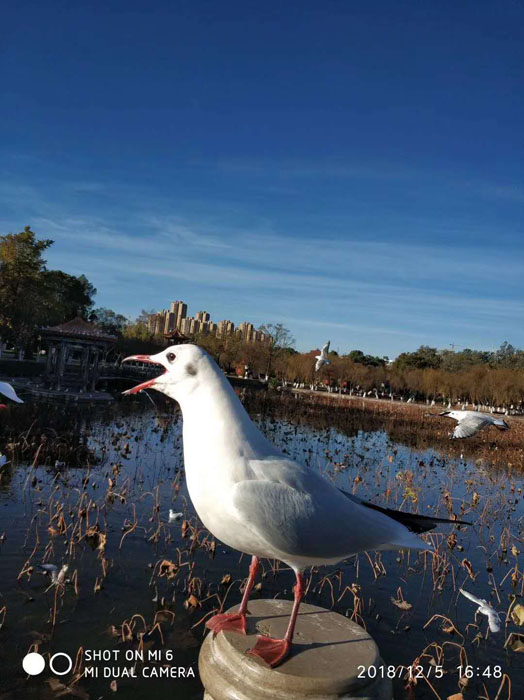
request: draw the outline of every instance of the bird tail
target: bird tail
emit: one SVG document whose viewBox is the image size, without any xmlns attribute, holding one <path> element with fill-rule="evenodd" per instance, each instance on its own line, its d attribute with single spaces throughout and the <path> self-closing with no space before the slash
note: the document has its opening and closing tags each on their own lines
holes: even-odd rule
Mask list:
<svg viewBox="0 0 524 700">
<path fill-rule="evenodd" d="M 384 507 L 361 499 L 341 489 L 339 489 L 346 497 L 365 506 L 378 511 L 399 522 L 407 528 L 411 532 L 417 534 L 423 533 L 434 529 L 439 524 L 451 524 L 456 525 L 458 524 L 471 525 L 472 523 L 455 519 L 448 519 L 405 512 Z"/>
<path fill-rule="evenodd" d="M 368 506 L 378 510 L 404 525 L 411 532 L 418 534 L 430 531 L 436 528 L 438 524 L 451 524 L 456 525 L 458 524 L 471 525 L 469 522 L 451 519 L 439 518 L 431 516 L 427 516 L 399 511 L 393 509 L 383 508 L 374 504 L 370 504 L 366 503 Z"/>
</svg>

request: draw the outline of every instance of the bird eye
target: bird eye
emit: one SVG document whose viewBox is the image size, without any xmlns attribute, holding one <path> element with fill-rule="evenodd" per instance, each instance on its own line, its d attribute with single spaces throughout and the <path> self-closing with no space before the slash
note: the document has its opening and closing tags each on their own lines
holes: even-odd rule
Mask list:
<svg viewBox="0 0 524 700">
<path fill-rule="evenodd" d="M 171 352 L 167 354 L 167 360 L 171 363 L 175 360 L 176 356 L 174 353 Z"/>
</svg>

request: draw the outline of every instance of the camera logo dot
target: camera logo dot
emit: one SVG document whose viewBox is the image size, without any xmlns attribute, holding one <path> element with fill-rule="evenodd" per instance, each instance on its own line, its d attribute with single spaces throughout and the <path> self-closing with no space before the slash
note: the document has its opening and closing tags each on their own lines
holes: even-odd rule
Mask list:
<svg viewBox="0 0 524 700">
<path fill-rule="evenodd" d="M 35 676 L 41 674 L 45 667 L 45 661 L 44 657 L 40 654 L 36 652 L 33 652 L 26 655 L 22 661 L 22 665 L 24 670 L 28 675 Z"/>
</svg>

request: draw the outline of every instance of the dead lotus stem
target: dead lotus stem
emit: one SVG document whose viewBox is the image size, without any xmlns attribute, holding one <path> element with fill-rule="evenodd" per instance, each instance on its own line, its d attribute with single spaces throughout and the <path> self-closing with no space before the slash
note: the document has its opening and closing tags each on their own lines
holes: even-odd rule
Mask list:
<svg viewBox="0 0 524 700">
<path fill-rule="evenodd" d="M 501 603 L 501 599 L 498 590 L 496 582 L 492 573 L 490 572 L 488 575 L 488 581 L 490 581 L 495 592 L 498 602 L 499 606 Z"/>
<path fill-rule="evenodd" d="M 158 621 L 157 618 L 160 615 L 170 615 L 172 619 L 172 620 L 171 624 L 175 624 L 174 623 L 176 616 L 174 612 L 168 609 L 164 609 L 156 612 L 155 615 L 153 622 L 153 625 L 156 625 Z"/>
<path fill-rule="evenodd" d="M 133 516 L 134 520 L 129 529 L 128 529 L 124 532 L 120 541 L 119 548 L 119 550 L 121 550 L 123 543 L 124 540 L 126 536 L 136 530 L 138 521 L 137 522 L 136 510 L 136 506 L 137 505 L 133 504 Z"/>
<path fill-rule="evenodd" d="M 500 696 L 501 693 L 505 684 L 507 683 L 508 689 L 508 691 L 507 700 L 510 700 L 511 696 L 511 680 L 509 676 L 505 673 L 504 673 L 496 695 L 494 699 L 495 700 L 499 700 Z"/>
<path fill-rule="evenodd" d="M 71 684 L 76 683 L 82 677 L 83 673 L 82 666 L 83 668 L 83 659 L 84 651 L 83 646 L 80 646 L 77 652 L 72 672 L 74 679 Z"/>
<path fill-rule="evenodd" d="M 190 627 L 190 629 L 194 629 L 201 625 L 206 619 L 216 614 L 216 609 L 213 609 L 204 615 L 195 623 Z"/>
<path fill-rule="evenodd" d="M 331 607 L 334 607 L 335 603 L 334 594 L 334 590 L 333 585 L 329 577 L 329 575 L 325 575 L 321 580 L 318 585 L 319 586 L 318 591 L 319 594 L 321 594 L 325 583 L 328 583 L 330 588 L 331 600 Z"/>
<path fill-rule="evenodd" d="M 440 619 L 448 624 L 452 628 L 454 632 L 458 635 L 464 640 L 464 636 L 457 628 L 451 620 L 447 616 L 440 614 L 435 614 L 424 624 L 423 629 L 425 629 L 436 619 Z"/>
</svg>

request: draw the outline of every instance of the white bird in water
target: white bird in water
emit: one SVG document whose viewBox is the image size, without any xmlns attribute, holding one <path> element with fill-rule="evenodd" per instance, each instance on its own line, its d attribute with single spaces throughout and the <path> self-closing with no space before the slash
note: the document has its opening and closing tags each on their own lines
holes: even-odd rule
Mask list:
<svg viewBox="0 0 524 700">
<path fill-rule="evenodd" d="M 183 513 L 181 512 L 176 512 L 172 509 L 169 509 L 169 522 L 174 522 L 179 520 L 183 518 Z"/>
<path fill-rule="evenodd" d="M 329 340 L 322 348 L 319 356 L 315 356 L 316 361 L 315 368 L 315 372 L 319 371 L 322 366 L 331 364 L 328 357 L 330 342 Z"/>
<path fill-rule="evenodd" d="M 17 403 L 24 403 L 17 395 L 12 385 L 6 382 L 0 381 L 0 393 L 13 401 Z"/>
<path fill-rule="evenodd" d="M 491 415 L 475 411 L 462 410 L 460 411 L 442 411 L 439 415 L 454 419 L 458 423 L 453 432 L 452 439 L 461 439 L 473 436 L 485 427 L 492 425 L 496 427 L 500 430 L 508 430 L 509 426 L 503 419 L 496 418 Z"/>
<path fill-rule="evenodd" d="M 292 460 L 267 440 L 250 419 L 228 380 L 210 356 L 198 346 L 188 344 L 171 347 L 153 356 L 137 355 L 125 359 L 158 364 L 165 370 L 161 375 L 124 392 L 130 395 L 151 387 L 176 400 L 181 406 L 183 417 L 183 447 L 188 491 L 198 515 L 208 530 L 219 540 L 231 547 L 252 556 L 248 580 L 238 612 L 216 615 L 205 623 L 215 634 L 224 629 L 245 633 L 248 601 L 254 584 L 261 557 L 280 560 L 293 569 L 296 576 L 293 608 L 285 636 L 279 640 L 260 635 L 249 653 L 276 667 L 289 655 L 300 604 L 304 594 L 303 571 L 308 567 L 336 563 L 361 551 L 406 548 L 431 549 L 417 534 L 433 529 L 437 523 L 451 521 L 401 512 L 365 502 L 338 489 L 319 474 Z"/>
<path fill-rule="evenodd" d="M 464 596 L 473 602 L 478 605 L 477 613 L 480 613 L 487 616 L 489 628 L 492 633 L 496 633 L 500 631 L 501 625 L 499 613 L 484 599 L 480 599 L 461 588 L 460 591 Z"/>
</svg>

